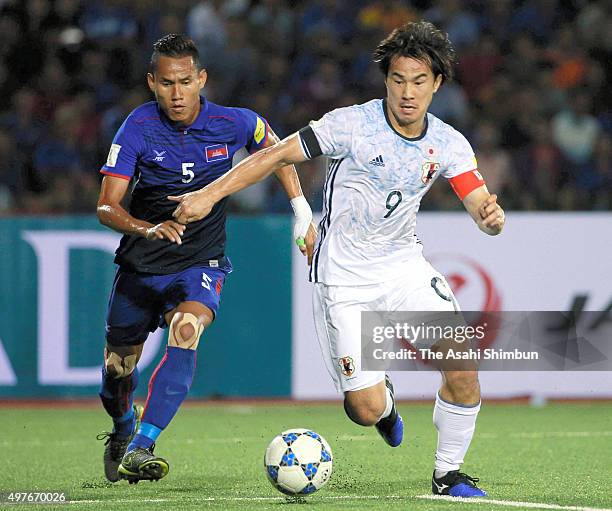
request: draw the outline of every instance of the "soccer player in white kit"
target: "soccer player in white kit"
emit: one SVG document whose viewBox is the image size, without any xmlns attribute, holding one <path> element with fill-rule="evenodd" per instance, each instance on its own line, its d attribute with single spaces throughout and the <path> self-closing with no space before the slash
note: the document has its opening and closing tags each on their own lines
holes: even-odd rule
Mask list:
<svg viewBox="0 0 612 511">
<path fill-rule="evenodd" d="M 471 147 L 463 135 L 427 111 L 433 96 L 445 80 L 451 80 L 455 55 L 449 37 L 427 22 L 408 23 L 392 32 L 375 50 L 374 57 L 385 77 L 386 98 L 334 110 L 283 141 L 248 158 L 204 189 L 175 198 L 179 203 L 174 215 L 182 224 L 205 217 L 217 201 L 260 180 L 280 168 L 322 155 L 330 158 L 324 192 L 324 208 L 309 276 L 314 285 L 313 304 L 317 334 L 328 371 L 338 390 L 344 393 L 344 406 L 349 419 L 363 426 L 375 425 L 387 443 L 394 447 L 402 442 L 403 422 L 394 404 L 393 387 L 383 371 L 361 371 L 360 313 L 364 311 L 454 311 L 457 303 L 445 279 L 422 257 L 422 246 L 414 233 L 419 202 L 438 176 L 446 177 L 480 230 L 492 236 L 500 233 L 505 223 L 504 212 L 486 188 Z M 481 497 L 487 494 L 475 485 L 479 480 L 459 471 L 474 433 L 476 418 L 480 408 L 480 390 L 476 371 L 442 371 L 442 383 L 435 402 L 433 420 L 439 434 L 432 483 L 432 493 L 460 497 Z M 296 234 L 299 246 L 315 234 L 305 223 Z"/>
</svg>

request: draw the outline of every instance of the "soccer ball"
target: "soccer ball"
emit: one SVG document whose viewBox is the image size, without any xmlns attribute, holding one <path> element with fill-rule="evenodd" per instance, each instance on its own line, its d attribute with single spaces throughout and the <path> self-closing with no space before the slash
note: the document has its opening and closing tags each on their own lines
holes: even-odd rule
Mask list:
<svg viewBox="0 0 612 511">
<path fill-rule="evenodd" d="M 316 491 L 326 484 L 332 474 L 332 452 L 330 446 L 324 438 L 311 430 L 303 429 L 292 429 L 283 432 L 272 440 L 265 451 L 264 466 L 268 478 L 273 486 L 280 491 L 288 495 L 307 495 Z"/>
</svg>

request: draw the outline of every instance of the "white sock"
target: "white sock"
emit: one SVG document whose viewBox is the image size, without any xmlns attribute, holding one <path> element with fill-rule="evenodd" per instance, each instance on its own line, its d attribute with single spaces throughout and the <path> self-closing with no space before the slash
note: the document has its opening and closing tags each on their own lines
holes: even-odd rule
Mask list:
<svg viewBox="0 0 612 511">
<path fill-rule="evenodd" d="M 438 393 L 436 400 L 433 415 L 433 421 L 438 431 L 438 442 L 435 460 L 436 477 L 440 477 L 449 471 L 458 470 L 463 462 L 474 433 L 477 415 L 480 409 L 480 402 L 474 406 L 466 406 L 449 403 L 441 399 Z"/>
<path fill-rule="evenodd" d="M 394 402 L 389 388 L 386 388 L 386 405 L 385 409 L 383 413 L 379 419 L 380 420 L 387 417 L 391 414 L 393 407 Z"/>
</svg>

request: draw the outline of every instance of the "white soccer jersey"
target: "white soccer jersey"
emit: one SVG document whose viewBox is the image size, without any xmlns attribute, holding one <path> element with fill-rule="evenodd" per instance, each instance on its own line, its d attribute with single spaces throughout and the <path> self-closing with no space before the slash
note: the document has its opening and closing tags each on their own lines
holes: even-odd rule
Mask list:
<svg viewBox="0 0 612 511">
<path fill-rule="evenodd" d="M 468 141 L 456 130 L 431 114 L 427 114 L 426 125 L 422 136 L 412 139 L 402 136 L 393 129 L 387 117 L 385 100 L 376 99 L 363 104 L 334 110 L 300 131 L 300 139 L 305 156 L 309 158 L 322 154 L 330 158 L 324 190 L 324 210 L 310 274 L 310 281 L 332 285 L 361 285 L 389 281 L 403 273 L 413 257 L 420 255 L 422 247 L 415 234 L 416 216 L 422 198 L 439 174 L 449 179 L 470 172 L 471 182 L 485 183 L 477 170 L 474 153 Z"/>
</svg>

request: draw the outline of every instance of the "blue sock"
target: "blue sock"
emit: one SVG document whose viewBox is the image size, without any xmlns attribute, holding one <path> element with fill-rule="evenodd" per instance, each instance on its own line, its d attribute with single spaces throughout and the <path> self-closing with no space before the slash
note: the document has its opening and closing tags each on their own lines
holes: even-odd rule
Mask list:
<svg viewBox="0 0 612 511">
<path fill-rule="evenodd" d="M 146 422 L 141 422 L 137 433 L 132 440 L 127 449 L 128 452 L 137 447 L 148 449 L 153 445 L 162 430 L 151 424 Z"/>
<path fill-rule="evenodd" d="M 139 376 L 139 372 L 137 367 L 129 376 L 122 378 L 114 378 L 107 374 L 105 366 L 102 366 L 102 381 L 99 395 L 103 405 L 108 414 L 113 420 L 114 425 L 113 432 L 117 433 L 119 437 L 127 437 L 131 435 L 133 431 L 135 421 L 133 409 L 133 394 L 138 384 Z"/>
<path fill-rule="evenodd" d="M 133 407 L 131 407 L 127 413 L 123 416 L 117 419 L 113 419 L 114 425 L 113 432 L 117 434 L 120 437 L 128 437 L 134 432 L 135 424 L 135 416 Z"/>
<path fill-rule="evenodd" d="M 155 370 L 149 383 L 149 392 L 141 425 L 127 450 L 129 451 L 137 447 L 149 449 L 161 432 L 165 429 L 176 413 L 187 394 L 192 382 L 196 364 L 196 350 L 168 346 L 165 355 Z"/>
</svg>

